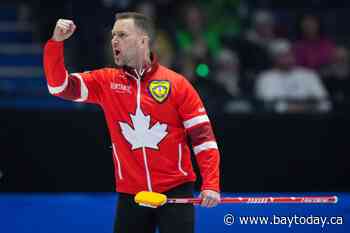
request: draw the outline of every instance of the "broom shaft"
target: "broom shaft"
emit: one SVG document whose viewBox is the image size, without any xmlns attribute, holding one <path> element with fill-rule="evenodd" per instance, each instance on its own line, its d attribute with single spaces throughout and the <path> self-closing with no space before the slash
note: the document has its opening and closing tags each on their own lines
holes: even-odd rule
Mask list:
<svg viewBox="0 0 350 233">
<path fill-rule="evenodd" d="M 221 203 L 235 203 L 260 204 L 284 203 L 290 203 L 313 204 L 322 204 L 337 203 L 338 199 L 337 196 L 306 196 L 302 197 L 229 197 L 221 198 L 220 204 Z M 181 203 L 185 204 L 187 203 L 196 204 L 200 204 L 202 199 L 200 198 L 168 198 L 167 203 Z"/>
</svg>

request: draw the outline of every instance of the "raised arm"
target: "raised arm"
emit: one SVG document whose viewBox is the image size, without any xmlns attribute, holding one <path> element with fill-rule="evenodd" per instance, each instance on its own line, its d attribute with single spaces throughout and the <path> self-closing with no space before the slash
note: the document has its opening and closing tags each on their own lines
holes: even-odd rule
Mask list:
<svg viewBox="0 0 350 233">
<path fill-rule="evenodd" d="M 72 36 L 76 29 L 75 23 L 71 20 L 63 19 L 59 19 L 56 24 L 52 37 L 45 45 L 44 50 L 44 69 L 48 87 L 50 94 L 61 97 L 62 98 L 79 102 L 88 102 L 97 103 L 99 99 L 100 88 L 98 83 L 96 80 L 99 73 L 98 71 L 70 74 L 65 67 L 64 60 L 64 41 Z"/>
</svg>

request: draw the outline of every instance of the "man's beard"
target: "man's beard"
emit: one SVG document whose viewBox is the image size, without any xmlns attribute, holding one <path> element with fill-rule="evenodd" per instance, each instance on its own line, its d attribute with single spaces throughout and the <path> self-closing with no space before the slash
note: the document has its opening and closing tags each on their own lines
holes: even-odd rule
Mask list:
<svg viewBox="0 0 350 233">
<path fill-rule="evenodd" d="M 119 62 L 120 61 L 118 65 L 115 61 L 115 67 L 118 68 L 126 70 L 132 70 L 136 68 L 132 66 L 131 66 L 126 58 L 123 59 L 119 58 Z"/>
<path fill-rule="evenodd" d="M 124 67 L 127 63 L 125 57 L 121 58 L 123 57 L 119 57 L 116 59 L 114 59 L 115 66 L 119 68 L 120 68 Z"/>
</svg>

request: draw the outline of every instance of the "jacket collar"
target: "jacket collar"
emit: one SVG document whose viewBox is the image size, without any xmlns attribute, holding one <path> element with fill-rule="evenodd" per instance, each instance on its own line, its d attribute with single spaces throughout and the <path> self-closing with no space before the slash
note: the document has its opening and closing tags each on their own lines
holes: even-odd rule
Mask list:
<svg viewBox="0 0 350 233">
<path fill-rule="evenodd" d="M 126 76 L 136 79 L 141 78 L 141 79 L 145 79 L 151 75 L 157 70 L 159 65 L 158 60 L 154 53 L 151 53 L 151 64 L 147 66 L 140 70 L 138 70 L 132 67 L 128 66 L 123 66 L 122 69 Z"/>
</svg>

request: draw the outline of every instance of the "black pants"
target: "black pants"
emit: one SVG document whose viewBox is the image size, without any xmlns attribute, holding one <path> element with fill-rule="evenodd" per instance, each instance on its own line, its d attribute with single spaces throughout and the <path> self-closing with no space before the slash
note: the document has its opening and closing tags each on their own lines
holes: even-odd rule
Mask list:
<svg viewBox="0 0 350 233">
<path fill-rule="evenodd" d="M 153 208 L 140 206 L 134 202 L 134 195 L 119 193 L 119 198 L 115 223 L 114 228 L 114 233 L 155 233 L 156 228 L 158 227 L 160 233 L 194 233 L 194 208 L 192 204 L 166 204 L 155 209 Z M 193 183 L 186 183 L 166 192 L 167 197 L 192 197 L 194 187 Z"/>
</svg>

